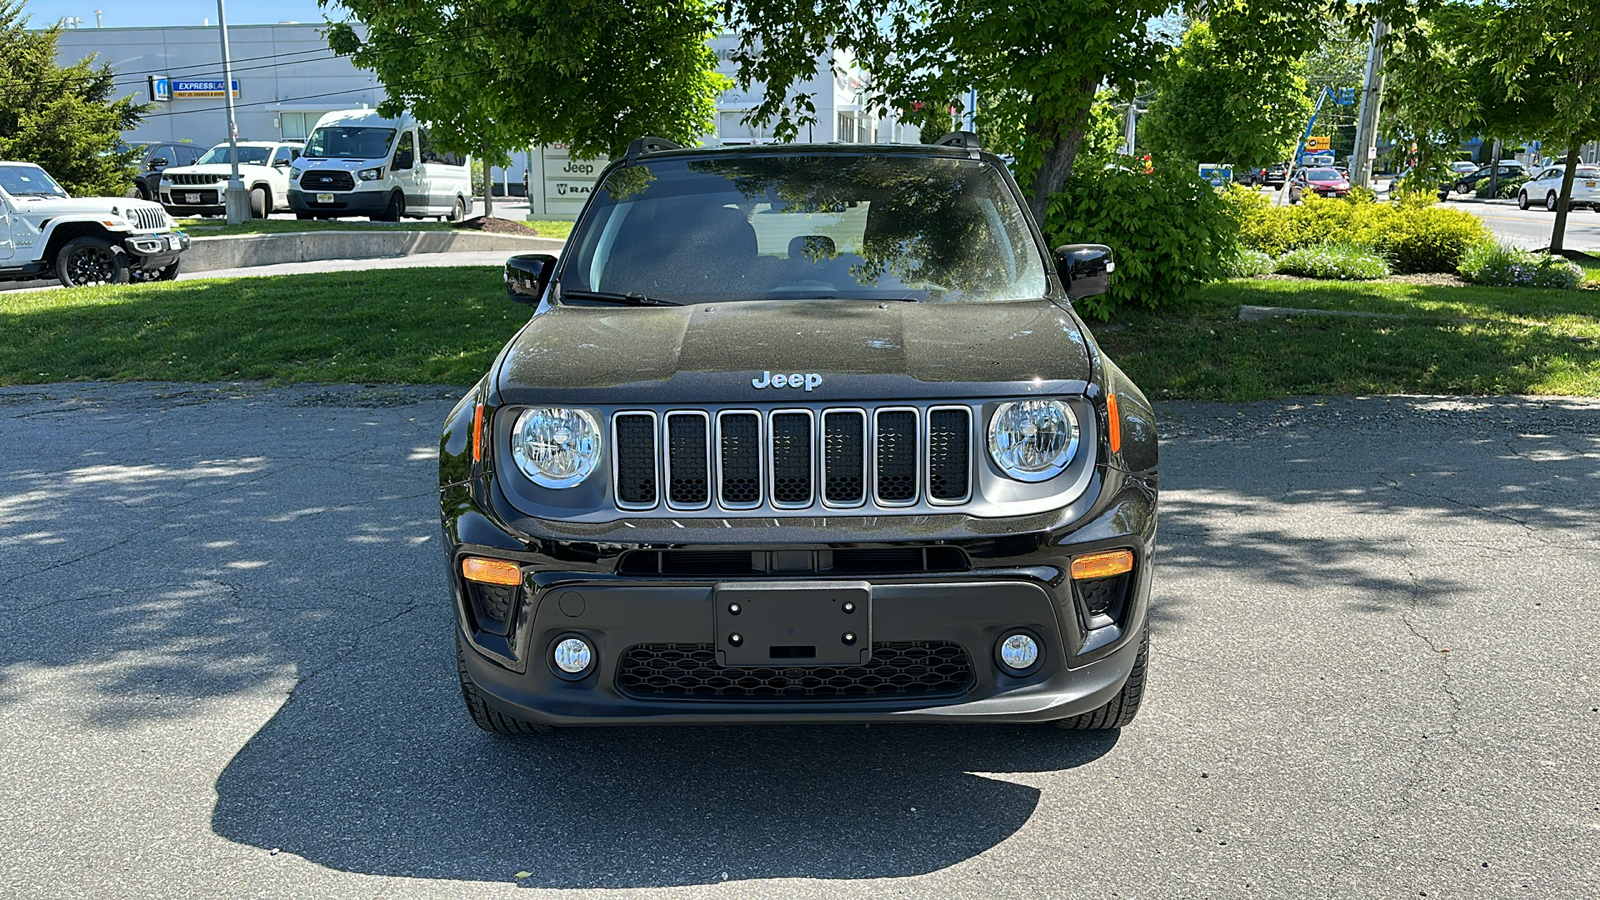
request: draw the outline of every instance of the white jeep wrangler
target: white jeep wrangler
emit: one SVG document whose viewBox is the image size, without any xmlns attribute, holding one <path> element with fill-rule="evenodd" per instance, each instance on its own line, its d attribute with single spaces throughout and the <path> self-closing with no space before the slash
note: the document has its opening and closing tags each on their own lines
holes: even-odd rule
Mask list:
<svg viewBox="0 0 1600 900">
<path fill-rule="evenodd" d="M 130 198 L 72 198 L 40 167 L 32 163 L 0 161 L 0 280 L 58 279 L 66 287 L 174 279 L 179 271 L 180 255 L 191 243 L 158 203 Z"/>
</svg>

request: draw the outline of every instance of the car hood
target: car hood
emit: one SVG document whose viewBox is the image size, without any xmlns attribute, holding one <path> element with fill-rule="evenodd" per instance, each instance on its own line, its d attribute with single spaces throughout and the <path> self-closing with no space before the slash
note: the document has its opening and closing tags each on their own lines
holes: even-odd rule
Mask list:
<svg viewBox="0 0 1600 900">
<path fill-rule="evenodd" d="M 217 163 L 213 164 L 195 165 L 179 167 L 169 167 L 162 172 L 163 176 L 177 173 L 188 174 L 220 175 L 225 176 L 231 175 L 232 163 Z M 240 163 L 239 168 L 242 172 L 246 170 L 270 170 L 271 166 L 249 163 Z"/>
<path fill-rule="evenodd" d="M 495 385 L 504 403 L 784 403 L 1082 393 L 1092 376 L 1087 337 L 1075 315 L 1046 300 L 1003 303 L 931 303 L 811 300 L 702 304 L 679 307 L 551 307 L 537 314 L 502 352 Z M 770 387 L 772 375 L 802 375 L 801 387 Z"/>
<path fill-rule="evenodd" d="M 33 220 L 56 218 L 66 215 L 105 215 L 114 211 L 120 215 L 137 208 L 151 209 L 161 213 L 163 208 L 156 202 L 125 198 L 51 198 L 15 197 L 21 213 Z"/>
<path fill-rule="evenodd" d="M 1349 186 L 1349 182 L 1343 179 L 1328 180 L 1308 179 L 1308 183 L 1314 186 L 1338 189 L 1347 189 Z"/>
</svg>

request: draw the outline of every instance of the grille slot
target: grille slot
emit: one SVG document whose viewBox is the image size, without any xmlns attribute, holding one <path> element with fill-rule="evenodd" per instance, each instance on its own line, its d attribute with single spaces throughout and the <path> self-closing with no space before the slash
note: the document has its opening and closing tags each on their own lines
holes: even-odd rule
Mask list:
<svg viewBox="0 0 1600 900">
<path fill-rule="evenodd" d="M 866 474 L 865 451 L 866 415 L 862 410 L 829 410 L 823 414 L 824 447 L 823 452 L 823 497 L 826 504 L 843 507 L 858 506 L 866 501 Z"/>
<path fill-rule="evenodd" d="M 718 417 L 719 499 L 723 506 L 734 509 L 756 508 L 761 502 L 761 469 L 760 416 L 755 412 L 722 412 Z"/>
<path fill-rule="evenodd" d="M 667 415 L 668 457 L 668 504 L 677 508 L 703 508 L 709 505 L 710 493 L 708 429 L 709 418 L 704 412 L 672 412 Z"/>
<path fill-rule="evenodd" d="M 657 505 L 657 451 L 656 416 L 652 413 L 620 413 L 613 418 L 614 443 L 616 456 L 615 478 L 618 506 L 625 509 L 648 509 Z"/>
<path fill-rule="evenodd" d="M 169 173 L 165 176 L 175 185 L 210 185 L 220 183 L 226 180 L 227 176 L 218 174 L 182 173 Z"/>
<path fill-rule="evenodd" d="M 959 503 L 970 497 L 971 441 L 970 411 L 963 407 L 932 408 L 928 416 L 928 492 L 931 500 L 944 503 Z"/>
<path fill-rule="evenodd" d="M 875 642 L 869 663 L 859 666 L 795 666 L 731 667 L 718 665 L 713 645 L 660 643 L 636 645 L 624 652 L 618 664 L 617 685 L 620 692 L 640 699 L 671 700 L 677 699 L 747 701 L 793 700 L 800 701 L 840 701 L 908 697 L 926 698 L 959 696 L 971 688 L 975 680 L 969 655 L 958 643 L 943 641 L 906 641 L 902 642 Z"/>
<path fill-rule="evenodd" d="M 934 572 L 958 572 L 970 570 L 970 562 L 963 550 L 947 546 L 926 547 L 854 548 L 827 550 L 639 550 L 626 552 L 619 561 L 616 572 L 623 575 L 665 575 L 710 578 L 765 575 L 775 573 L 850 575 L 913 575 Z"/>
<path fill-rule="evenodd" d="M 303 173 L 300 180 L 300 185 L 303 190 L 320 191 L 344 191 L 353 190 L 355 186 L 354 176 L 349 171 L 321 169 L 310 169 Z"/>
<path fill-rule="evenodd" d="M 803 410 L 776 412 L 771 415 L 771 439 L 770 443 L 773 505 L 780 508 L 802 508 L 812 504 L 812 413 Z"/>
<path fill-rule="evenodd" d="M 913 409 L 888 409 L 878 411 L 876 418 L 876 467 L 875 480 L 876 496 L 879 503 L 888 506 L 914 505 L 918 495 L 918 465 L 917 412 Z"/>
</svg>

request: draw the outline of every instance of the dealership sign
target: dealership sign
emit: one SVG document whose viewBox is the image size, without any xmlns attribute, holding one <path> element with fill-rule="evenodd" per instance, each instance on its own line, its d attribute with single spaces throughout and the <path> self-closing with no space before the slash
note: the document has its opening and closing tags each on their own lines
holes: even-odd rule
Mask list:
<svg viewBox="0 0 1600 900">
<path fill-rule="evenodd" d="M 201 80 L 175 79 L 171 82 L 170 95 L 172 99 L 225 98 L 225 82 L 221 80 Z M 239 82 L 236 78 L 232 83 L 232 93 L 236 100 L 240 95 Z"/>
</svg>

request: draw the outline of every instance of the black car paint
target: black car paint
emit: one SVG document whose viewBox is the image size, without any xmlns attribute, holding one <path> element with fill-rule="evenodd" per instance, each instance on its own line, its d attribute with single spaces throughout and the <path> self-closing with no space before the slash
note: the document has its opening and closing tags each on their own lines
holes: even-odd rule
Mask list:
<svg viewBox="0 0 1600 900">
<path fill-rule="evenodd" d="M 461 662 L 493 706 L 520 718 L 544 723 L 842 721 L 1046 721 L 1089 712 L 1116 695 L 1134 662 L 1147 614 L 1154 551 L 1159 453 L 1153 409 L 1138 388 L 1100 351 L 1052 269 L 1047 299 L 1004 303 L 910 303 L 834 300 L 704 304 L 670 308 L 565 305 L 547 295 L 483 378 L 450 412 L 440 445 L 441 520 L 459 627 L 471 647 Z M 821 372 L 823 382 L 796 403 L 1025 396 L 1041 391 L 1082 394 L 1095 409 L 1096 460 L 1089 489 L 1061 509 L 1023 517 L 986 518 L 960 513 L 918 517 L 913 533 L 902 516 L 829 517 L 813 514 L 741 519 L 737 528 L 714 513 L 577 523 L 520 512 L 496 482 L 492 451 L 473 461 L 474 421 L 482 410 L 481 441 L 491 442 L 498 410 L 506 406 L 677 403 L 698 407 L 762 401 L 750 382 L 764 371 Z M 683 621 L 708 605 L 717 579 L 652 578 L 618 573 L 623 555 L 640 550 L 873 548 L 935 545 L 962 550 L 971 567 L 958 575 L 897 575 L 872 578 L 891 595 L 911 592 L 933 604 L 985 584 L 1014 584 L 1019 597 L 1033 591 L 1050 615 L 1043 665 L 1023 677 L 1009 676 L 974 651 L 985 675 L 970 694 L 954 702 L 856 699 L 849 702 L 647 701 L 619 696 L 609 668 L 623 645 L 643 634 L 702 634 Z M 1131 549 L 1136 560 L 1127 608 L 1118 624 L 1089 627 L 1066 572 L 1073 556 L 1102 549 Z M 513 560 L 530 573 L 514 620 L 500 635 L 478 627 L 458 566 L 471 553 Z M 596 637 L 598 661 L 591 674 L 573 681 L 540 661 L 553 641 L 576 628 Z M 961 638 L 987 647 L 1001 625 L 975 613 L 955 629 Z M 580 617 L 557 611 L 553 598 L 565 591 L 592 596 Z M 1107 391 L 1119 398 L 1121 452 L 1109 448 Z M 883 614 L 908 622 L 906 608 L 890 603 Z"/>
</svg>

